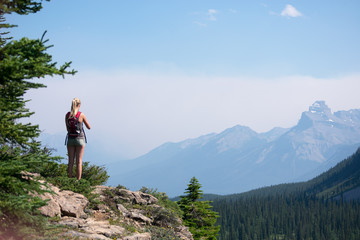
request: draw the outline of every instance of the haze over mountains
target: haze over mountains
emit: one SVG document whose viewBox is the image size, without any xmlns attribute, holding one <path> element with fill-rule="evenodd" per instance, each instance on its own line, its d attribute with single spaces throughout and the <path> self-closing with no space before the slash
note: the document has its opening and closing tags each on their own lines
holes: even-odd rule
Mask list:
<svg viewBox="0 0 360 240">
<path fill-rule="evenodd" d="M 297 125 L 289 129 L 275 128 L 265 133 L 258 133 L 245 126 L 237 125 L 218 134 L 210 134 L 194 139 L 190 139 L 176 143 L 166 143 L 146 154 L 136 159 L 110 164 L 107 169 L 111 177 L 108 184 L 115 185 L 121 184 L 131 189 L 138 189 L 144 186 L 157 189 L 166 193 L 170 196 L 175 196 L 183 193 L 190 178 L 196 176 L 202 185 L 205 193 L 225 194 L 238 193 L 260 187 L 296 181 L 304 181 L 314 177 L 327 170 L 356 151 L 360 144 L 360 109 L 332 113 L 324 101 L 316 101 L 307 111 L 303 113 Z"/>
</svg>

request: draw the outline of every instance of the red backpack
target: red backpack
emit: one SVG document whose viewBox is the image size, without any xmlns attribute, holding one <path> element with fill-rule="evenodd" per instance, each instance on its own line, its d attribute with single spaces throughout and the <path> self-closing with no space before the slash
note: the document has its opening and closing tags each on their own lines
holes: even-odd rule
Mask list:
<svg viewBox="0 0 360 240">
<path fill-rule="evenodd" d="M 70 117 L 70 112 L 67 113 L 66 118 L 66 123 L 68 131 L 68 135 L 69 137 L 73 137 L 75 138 L 79 136 L 81 132 L 81 126 L 80 128 L 81 123 L 79 122 L 79 118 L 81 113 L 82 112 L 78 111 L 75 117 Z"/>
</svg>

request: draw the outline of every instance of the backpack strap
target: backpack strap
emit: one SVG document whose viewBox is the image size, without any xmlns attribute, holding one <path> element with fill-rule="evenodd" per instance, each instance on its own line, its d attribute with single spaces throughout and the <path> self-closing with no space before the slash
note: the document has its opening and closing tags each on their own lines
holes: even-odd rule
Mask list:
<svg viewBox="0 0 360 240">
<path fill-rule="evenodd" d="M 84 127 L 83 126 L 83 131 L 85 139 L 85 143 L 87 143 L 87 137 L 86 136 Z"/>
<path fill-rule="evenodd" d="M 69 111 L 66 115 L 66 126 L 67 124 L 67 120 L 68 120 L 70 116 L 70 112 Z"/>
<path fill-rule="evenodd" d="M 82 112 L 78 111 L 75 117 L 78 118 L 79 118 L 81 113 Z M 66 115 L 67 120 L 69 118 L 71 113 L 69 111 Z"/>
<path fill-rule="evenodd" d="M 66 125 L 68 129 L 68 126 L 67 121 L 70 115 L 70 113 L 69 111 L 66 115 Z M 65 139 L 65 145 L 67 145 L 68 138 L 68 134 L 67 132 Z"/>
<path fill-rule="evenodd" d="M 68 137 L 68 132 L 66 135 L 65 142 L 65 147 L 67 145 Z"/>
<path fill-rule="evenodd" d="M 87 143 L 87 138 L 85 133 L 85 129 L 83 126 L 82 128 L 84 135 L 85 139 L 85 143 Z M 76 116 L 77 119 L 79 119 L 79 118 L 81 114 L 81 113 L 79 110 Z"/>
</svg>

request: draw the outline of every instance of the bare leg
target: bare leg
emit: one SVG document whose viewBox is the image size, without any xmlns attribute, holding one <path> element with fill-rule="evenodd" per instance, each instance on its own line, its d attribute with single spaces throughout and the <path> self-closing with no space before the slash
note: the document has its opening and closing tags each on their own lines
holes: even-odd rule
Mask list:
<svg viewBox="0 0 360 240">
<path fill-rule="evenodd" d="M 73 168 L 75 156 L 75 152 L 76 150 L 75 146 L 67 146 L 68 154 L 68 177 L 71 178 L 72 178 Z"/>
<path fill-rule="evenodd" d="M 85 146 L 85 145 L 83 146 L 76 146 L 76 157 L 77 173 L 77 179 L 79 180 L 81 179 L 82 171 L 82 160 L 84 152 Z"/>
</svg>

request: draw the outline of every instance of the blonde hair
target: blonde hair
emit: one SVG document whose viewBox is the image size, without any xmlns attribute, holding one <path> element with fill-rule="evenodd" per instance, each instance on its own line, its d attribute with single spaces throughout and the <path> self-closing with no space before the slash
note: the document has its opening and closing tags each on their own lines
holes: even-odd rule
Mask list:
<svg viewBox="0 0 360 240">
<path fill-rule="evenodd" d="M 79 109 L 81 102 L 79 98 L 74 98 L 72 101 L 71 108 L 70 117 L 75 117 L 79 110 Z"/>
</svg>

